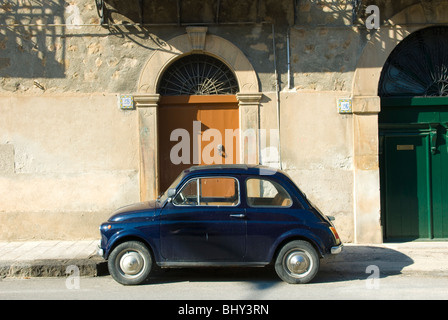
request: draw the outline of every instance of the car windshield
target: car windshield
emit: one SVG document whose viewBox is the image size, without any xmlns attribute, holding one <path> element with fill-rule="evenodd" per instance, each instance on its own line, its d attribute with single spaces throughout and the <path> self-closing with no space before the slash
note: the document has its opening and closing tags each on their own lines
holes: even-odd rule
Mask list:
<svg viewBox="0 0 448 320">
<path fill-rule="evenodd" d="M 170 188 L 174 188 L 177 187 L 184 175 L 183 171 L 173 182 L 164 193 L 159 196 L 157 200 L 158 202 L 163 203 L 167 200 L 168 196 L 168 191 Z"/>
</svg>

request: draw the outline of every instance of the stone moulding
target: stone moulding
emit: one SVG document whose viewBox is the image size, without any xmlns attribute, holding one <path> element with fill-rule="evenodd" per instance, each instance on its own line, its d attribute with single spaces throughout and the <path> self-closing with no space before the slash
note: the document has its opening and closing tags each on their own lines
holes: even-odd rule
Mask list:
<svg viewBox="0 0 448 320">
<path fill-rule="evenodd" d="M 203 52 L 205 48 L 206 39 L 206 35 L 208 28 L 206 27 L 187 27 L 186 29 L 190 42 L 192 49 L 193 52 Z"/>
<path fill-rule="evenodd" d="M 259 92 L 259 85 L 257 75 L 253 67 L 242 51 L 231 42 L 218 36 L 207 34 L 205 27 L 187 27 L 187 33 L 173 38 L 164 43 L 164 50 L 157 50 L 151 55 L 143 68 L 138 84 L 138 93 L 153 94 L 158 94 L 158 83 L 163 73 L 172 62 L 184 55 L 190 54 L 199 51 L 204 54 L 212 56 L 220 60 L 228 66 L 234 72 L 238 82 L 240 92 L 247 92 L 254 93 Z"/>
</svg>

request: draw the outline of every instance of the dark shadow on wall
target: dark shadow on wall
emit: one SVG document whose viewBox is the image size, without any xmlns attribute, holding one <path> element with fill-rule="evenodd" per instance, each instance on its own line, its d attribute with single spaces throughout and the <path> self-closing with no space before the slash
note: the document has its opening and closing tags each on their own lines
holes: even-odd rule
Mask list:
<svg viewBox="0 0 448 320">
<path fill-rule="evenodd" d="M 302 85 L 304 89 L 312 89 L 315 81 L 312 74 L 332 72 L 342 74 L 355 70 L 360 53 L 366 44 L 368 36 L 376 40 L 378 33 L 361 28 L 357 30 L 346 23 L 352 20 L 355 24 L 362 24 L 366 17 L 365 6 L 374 3 L 380 7 L 382 22 L 408 6 L 413 4 L 418 0 L 368 0 L 356 9 L 356 22 L 351 6 L 341 2 L 301 0 L 215 0 L 206 2 L 198 0 L 104 0 L 106 21 L 112 24 L 106 28 L 110 35 L 130 40 L 143 49 L 170 51 L 167 41 L 177 35 L 185 33 L 185 24 L 209 25 L 209 32 L 227 39 L 239 47 L 250 61 L 260 78 L 261 90 L 268 91 L 276 90 L 271 77 L 276 67 L 279 74 L 279 90 L 284 89 L 288 81 L 287 74 L 291 71 L 291 87 Z M 82 9 L 64 0 L 5 0 L 0 3 L 0 77 L 32 79 L 39 78 L 57 79 L 66 77 L 69 63 L 73 65 L 76 61 L 69 62 L 68 52 L 71 37 L 104 37 L 108 35 L 103 29 L 97 36 L 90 30 L 72 31 L 69 26 L 59 26 L 75 22 L 78 13 L 86 23 L 99 23 L 95 2 L 91 2 L 91 12 L 78 12 Z M 346 78 L 336 75 L 324 89 L 347 89 L 351 84 Z M 287 39 L 290 35 L 291 62 L 289 71 L 287 59 Z M 273 37 L 276 49 L 276 61 L 273 61 Z M 147 26 L 134 25 L 143 21 Z M 161 23 L 166 27 L 152 27 Z M 275 37 L 271 24 L 275 24 Z M 391 9 L 386 5 L 393 2 Z"/>
<path fill-rule="evenodd" d="M 55 26 L 65 23 L 64 15 L 66 8 L 66 0 L 54 0 L 50 1 L 38 0 L 29 0 L 21 4 L 17 1 L 7 1 L 1 1 L 0 8 L 0 77 L 7 78 L 11 77 L 30 78 L 63 78 L 65 74 L 65 57 L 66 53 L 65 38 L 65 28 L 61 26 Z"/>
</svg>

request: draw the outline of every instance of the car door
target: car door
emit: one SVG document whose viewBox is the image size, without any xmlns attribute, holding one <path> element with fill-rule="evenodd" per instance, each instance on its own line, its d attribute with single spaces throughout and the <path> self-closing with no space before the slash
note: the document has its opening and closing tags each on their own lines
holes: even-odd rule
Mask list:
<svg viewBox="0 0 448 320">
<path fill-rule="evenodd" d="M 243 261 L 246 249 L 246 226 L 245 213 L 240 200 L 240 187 L 238 179 L 234 177 L 197 177 L 189 180 L 183 185 L 172 199 L 164 208 L 161 215 L 160 236 L 162 254 L 168 263 L 186 264 L 197 263 L 203 263 L 210 264 L 222 262 L 238 262 Z"/>
</svg>

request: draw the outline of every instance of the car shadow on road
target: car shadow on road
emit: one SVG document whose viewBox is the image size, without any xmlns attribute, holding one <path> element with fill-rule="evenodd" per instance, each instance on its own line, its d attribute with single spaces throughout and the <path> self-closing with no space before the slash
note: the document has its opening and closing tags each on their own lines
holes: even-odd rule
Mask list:
<svg viewBox="0 0 448 320">
<path fill-rule="evenodd" d="M 150 278 L 146 284 L 155 284 L 179 282 L 187 281 L 190 282 L 207 282 L 211 281 L 216 282 L 227 282 L 250 281 L 269 282 L 276 281 L 280 281 L 273 268 L 267 267 L 256 268 L 234 267 L 221 268 L 219 267 L 205 267 L 201 268 L 192 268 L 170 269 L 158 269 Z"/>
<path fill-rule="evenodd" d="M 369 277 L 384 278 L 390 276 L 402 274 L 402 269 L 415 263 L 410 257 L 398 251 L 392 249 L 379 246 L 347 245 L 339 255 L 329 256 L 321 260 L 320 269 L 318 273 L 311 283 L 328 283 L 332 282 L 369 279 Z M 256 283 L 259 289 L 265 289 L 271 287 L 277 283 L 282 282 L 272 266 L 256 268 L 233 267 L 221 268 L 193 268 L 163 269 L 157 268 L 152 274 L 148 281 L 144 285 L 173 283 L 186 281 L 191 282 L 206 282 L 210 281 L 219 282 L 223 282 L 246 281 Z M 99 275 L 108 275 L 107 267 L 103 266 L 102 271 Z"/>
<path fill-rule="evenodd" d="M 356 245 L 346 245 L 343 251 L 339 255 L 331 256 L 326 259 L 321 260 L 320 271 L 313 282 L 328 282 L 352 280 L 361 280 L 375 277 L 380 278 L 401 274 L 404 268 L 413 264 L 414 262 L 412 258 L 401 252 L 388 248 L 380 246 Z"/>
</svg>

